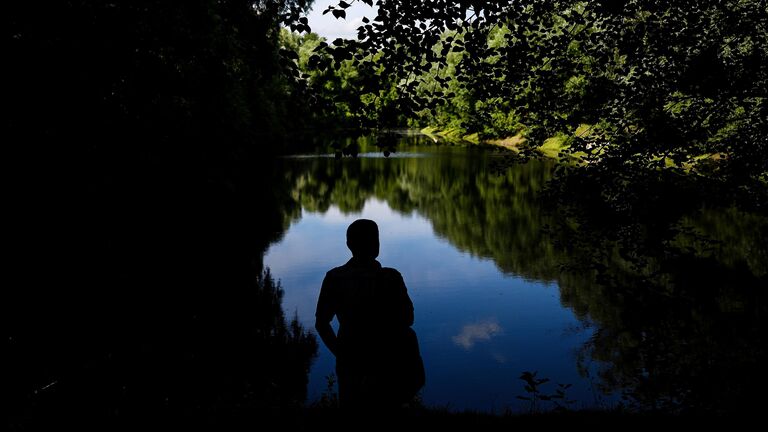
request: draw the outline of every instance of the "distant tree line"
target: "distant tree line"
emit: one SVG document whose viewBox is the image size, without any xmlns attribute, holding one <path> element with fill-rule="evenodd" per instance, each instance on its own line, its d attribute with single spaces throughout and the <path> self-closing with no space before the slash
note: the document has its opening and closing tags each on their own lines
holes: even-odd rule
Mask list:
<svg viewBox="0 0 768 432">
<path fill-rule="evenodd" d="M 740 183 L 765 182 L 768 169 L 768 28 L 768 8 L 763 0 L 662 2 L 657 0 L 599 1 L 556 1 L 530 0 L 510 2 L 433 0 L 423 1 L 387 1 L 355 0 L 377 7 L 377 15 L 365 18 L 356 39 L 320 42 L 302 64 L 311 83 L 334 69 L 349 77 L 340 88 L 321 81 L 319 93 L 331 91 L 333 103 L 345 105 L 361 124 L 385 127 L 404 123 L 456 127 L 488 137 L 503 137 L 521 133 L 533 148 L 552 136 L 565 136 L 564 150 L 598 170 L 664 167 L 734 180 Z M 351 2 L 341 2 L 325 11 L 342 19 Z M 345 95 L 352 93 L 358 96 L 353 103 Z"/>
<path fill-rule="evenodd" d="M 743 183 L 766 182 L 767 162 L 768 12 L 764 0 L 688 1 L 629 0 L 624 2 L 527 0 L 512 2 L 428 0 L 355 0 L 330 6 L 325 12 L 345 20 L 347 7 L 358 1 L 377 7 L 376 16 L 366 17 L 355 39 L 326 41 L 313 35 L 305 15 L 313 3 L 309 0 L 100 2 L 86 0 L 74 2 L 12 2 L 3 17 L 5 39 L 9 42 L 5 124 L 17 142 L 72 140 L 80 145 L 51 146 L 58 151 L 90 154 L 120 148 L 131 154 L 191 154 L 203 160 L 236 148 L 263 151 L 274 149 L 281 138 L 298 130 L 346 127 L 441 126 L 479 133 L 482 139 L 521 135 L 530 145 L 520 147 L 524 152 L 555 136 L 564 136 L 563 150 L 596 169 L 615 170 L 628 167 L 664 167 L 699 172 Z"/>
</svg>

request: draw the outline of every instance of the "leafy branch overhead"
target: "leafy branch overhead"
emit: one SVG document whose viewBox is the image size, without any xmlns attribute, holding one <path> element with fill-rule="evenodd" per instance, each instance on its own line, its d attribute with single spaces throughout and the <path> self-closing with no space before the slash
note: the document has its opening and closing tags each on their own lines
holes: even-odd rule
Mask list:
<svg viewBox="0 0 768 432">
<path fill-rule="evenodd" d="M 495 138 L 522 133 L 530 146 L 539 146 L 549 137 L 564 136 L 562 151 L 596 168 L 629 164 L 648 167 L 667 165 L 680 169 L 713 161 L 711 174 L 765 181 L 768 165 L 768 68 L 768 10 L 762 0 L 716 0 L 665 2 L 658 0 L 628 0 L 624 2 L 559 0 L 525 0 L 513 2 L 426 0 L 366 0 L 374 15 L 364 17 L 355 38 L 316 46 L 306 66 L 308 75 L 351 69 L 355 71 L 354 91 L 363 114 L 357 117 L 362 126 L 386 126 L 409 119 L 423 125 L 454 126 Z M 341 1 L 322 12 L 345 20 L 347 10 L 354 2 Z"/>
</svg>

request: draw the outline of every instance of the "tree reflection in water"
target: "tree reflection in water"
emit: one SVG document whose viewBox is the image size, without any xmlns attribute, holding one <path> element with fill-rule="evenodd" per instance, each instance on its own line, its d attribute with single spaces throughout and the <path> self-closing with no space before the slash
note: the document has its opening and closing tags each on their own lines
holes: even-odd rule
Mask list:
<svg viewBox="0 0 768 432">
<path fill-rule="evenodd" d="M 413 147 L 427 157 L 383 158 L 379 157 L 286 159 L 279 169 L 286 177 L 294 207 L 323 213 L 336 204 L 344 213 L 359 212 L 370 197 L 385 201 L 392 209 L 407 214 L 416 211 L 430 220 L 436 233 L 459 249 L 478 257 L 491 258 L 502 271 L 531 279 L 558 282 L 563 304 L 597 331 L 578 356 L 584 374 L 593 360 L 603 365 L 597 378 L 602 391 L 624 393 L 624 404 L 637 410 L 662 410 L 668 412 L 735 412 L 754 409 L 761 399 L 756 396 L 765 386 L 765 331 L 768 249 L 768 219 L 758 212 L 741 210 L 730 200 L 708 196 L 697 183 L 673 179 L 658 173 L 637 179 L 637 190 L 607 199 L 594 178 L 583 181 L 548 183 L 554 176 L 554 163 L 536 160 L 491 170 L 495 156 L 485 151 L 448 149 L 431 156 L 432 147 Z M 296 209 L 284 222 L 286 226 L 301 215 Z"/>
</svg>

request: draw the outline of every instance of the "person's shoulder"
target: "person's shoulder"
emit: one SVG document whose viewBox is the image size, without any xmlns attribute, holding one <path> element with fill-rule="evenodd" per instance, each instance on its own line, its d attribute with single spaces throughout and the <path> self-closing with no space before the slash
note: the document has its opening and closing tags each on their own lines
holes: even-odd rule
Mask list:
<svg viewBox="0 0 768 432">
<path fill-rule="evenodd" d="M 331 277 L 331 278 L 340 276 L 344 274 L 347 270 L 344 266 L 340 266 L 333 268 L 326 273 L 326 277 Z"/>
<path fill-rule="evenodd" d="M 349 262 L 329 270 L 326 274 L 326 278 L 343 278 L 348 276 L 354 269 L 351 267 Z"/>
<path fill-rule="evenodd" d="M 402 277 L 401 273 L 397 270 L 393 268 L 387 267 L 383 267 L 382 266 L 381 271 L 386 277 L 398 279 L 402 279 Z"/>
</svg>

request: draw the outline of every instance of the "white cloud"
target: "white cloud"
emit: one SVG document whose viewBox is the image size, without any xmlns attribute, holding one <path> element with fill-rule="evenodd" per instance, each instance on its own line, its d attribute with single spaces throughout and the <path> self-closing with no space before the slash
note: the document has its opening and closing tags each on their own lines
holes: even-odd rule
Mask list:
<svg viewBox="0 0 768 432">
<path fill-rule="evenodd" d="M 327 39 L 328 41 L 332 41 L 337 38 L 354 39 L 357 37 L 357 28 L 363 24 L 362 19 L 365 16 L 372 20 L 377 14 L 377 8 L 366 5 L 360 1 L 355 2 L 347 1 L 353 5 L 346 9 L 346 19 L 337 19 L 330 12 L 324 15 L 322 13 L 331 4 L 335 5 L 339 4 L 337 0 L 319 0 L 314 3 L 311 11 L 307 17 L 312 31 Z"/>
<path fill-rule="evenodd" d="M 360 213 L 355 213 L 345 214 L 340 210 L 338 206 L 332 205 L 325 213 L 313 212 L 307 212 L 302 209 L 302 218 L 309 216 L 316 217 L 321 220 L 325 225 L 347 225 L 356 219 L 360 217 Z"/>
<path fill-rule="evenodd" d="M 452 338 L 455 344 L 467 350 L 471 349 L 478 341 L 486 341 L 491 339 L 495 335 L 501 333 L 503 329 L 501 327 L 495 319 L 489 319 L 484 321 L 468 324 L 463 327 L 460 334 Z"/>
<path fill-rule="evenodd" d="M 376 198 L 370 198 L 365 201 L 363 211 L 344 214 L 337 205 L 332 205 L 325 213 L 309 212 L 303 211 L 302 218 L 309 217 L 315 217 L 321 220 L 324 224 L 337 226 L 341 225 L 345 227 L 357 219 L 361 218 L 374 220 L 379 227 L 380 237 L 382 244 L 397 238 L 412 238 L 416 237 L 429 238 L 433 236 L 431 224 L 426 218 L 413 214 L 403 215 L 392 210 L 387 202 Z"/>
</svg>

